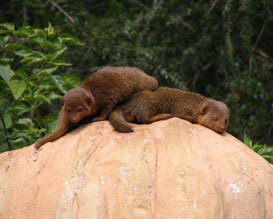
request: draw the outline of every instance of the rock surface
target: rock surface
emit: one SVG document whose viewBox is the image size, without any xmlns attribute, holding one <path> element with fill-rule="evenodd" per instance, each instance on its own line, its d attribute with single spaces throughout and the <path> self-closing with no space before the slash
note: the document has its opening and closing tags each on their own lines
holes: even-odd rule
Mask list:
<svg viewBox="0 0 273 219">
<path fill-rule="evenodd" d="M 39 151 L 35 151 L 33 146 L 10 152 L 0 154 L 0 218 L 29 219 L 51 219 L 55 218 L 72 219 L 102 218 L 127 219 L 133 218 L 140 219 L 162 218 L 211 219 L 229 218 L 246 219 L 273 218 L 273 169 L 271 165 L 235 138 L 228 134 L 220 135 L 204 127 L 192 124 L 180 119 L 174 118 L 147 125 L 136 125 L 134 133 L 119 133 L 113 130 L 108 121 L 88 124 L 77 129 L 54 142 L 44 145 Z"/>
</svg>

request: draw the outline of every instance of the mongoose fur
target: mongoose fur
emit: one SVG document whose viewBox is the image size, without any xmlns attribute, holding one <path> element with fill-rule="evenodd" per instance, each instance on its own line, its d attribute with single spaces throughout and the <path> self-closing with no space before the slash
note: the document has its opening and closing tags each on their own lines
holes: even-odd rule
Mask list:
<svg viewBox="0 0 273 219">
<path fill-rule="evenodd" d="M 153 77 L 149 76 L 139 69 L 132 67 L 105 67 L 94 73 L 78 87 L 70 90 L 66 94 L 63 99 L 61 98 L 62 109 L 59 115 L 57 129 L 53 132 L 38 140 L 35 144 L 35 148 L 39 148 L 44 144 L 55 140 L 74 128 L 87 121 L 100 121 L 106 119 L 117 104 L 128 99 L 131 95 L 140 90 L 147 89 L 153 89 L 157 88 L 158 84 L 157 80 Z"/>
<path fill-rule="evenodd" d="M 172 117 L 178 117 L 185 120 L 205 126 L 219 133 L 225 132 L 229 122 L 230 109 L 222 102 L 207 98 L 195 93 L 183 91 L 182 90 L 164 87 L 159 87 L 154 90 L 144 90 L 136 93 L 126 102 L 117 107 L 109 116 L 109 121 L 115 129 L 121 132 L 134 132 L 133 127 L 128 122 L 144 123 L 145 124 Z"/>
</svg>

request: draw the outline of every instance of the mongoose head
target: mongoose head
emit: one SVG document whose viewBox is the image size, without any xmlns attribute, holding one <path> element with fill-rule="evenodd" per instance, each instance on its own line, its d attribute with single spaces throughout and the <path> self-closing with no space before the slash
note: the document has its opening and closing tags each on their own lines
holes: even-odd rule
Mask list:
<svg viewBox="0 0 273 219">
<path fill-rule="evenodd" d="M 222 102 L 211 99 L 206 99 L 201 105 L 199 109 L 198 118 L 198 123 L 211 129 L 219 133 L 221 133 L 225 132 L 229 122 L 230 109 Z"/>
<path fill-rule="evenodd" d="M 84 89 L 78 87 L 68 91 L 64 97 L 60 99 L 60 101 L 64 108 L 64 112 L 67 116 L 71 122 L 76 123 L 87 116 L 95 112 L 95 101 L 93 95 L 88 92 Z"/>
</svg>

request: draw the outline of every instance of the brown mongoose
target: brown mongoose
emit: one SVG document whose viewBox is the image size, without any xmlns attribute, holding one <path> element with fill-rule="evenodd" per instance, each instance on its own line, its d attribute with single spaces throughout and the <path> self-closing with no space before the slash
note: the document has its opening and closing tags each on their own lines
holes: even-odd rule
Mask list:
<svg viewBox="0 0 273 219">
<path fill-rule="evenodd" d="M 158 84 L 157 80 L 153 77 L 149 76 L 139 69 L 132 67 L 105 67 L 94 73 L 78 87 L 70 90 L 66 94 L 61 100 L 62 108 L 60 113 L 56 130 L 37 141 L 34 146 L 38 148 L 44 144 L 55 140 L 74 128 L 87 121 L 98 121 L 105 120 L 113 109 L 117 104 L 128 99 L 131 95 L 140 90 L 147 89 L 153 89 L 157 88 Z"/>
<path fill-rule="evenodd" d="M 113 127 L 120 132 L 132 132 L 134 131 L 132 127 L 128 122 L 144 123 L 145 124 L 172 117 L 178 117 L 185 120 L 205 126 L 219 133 L 225 132 L 229 122 L 230 109 L 222 102 L 207 98 L 195 93 L 183 91 L 182 90 L 164 87 L 159 87 L 154 90 L 144 90 L 136 93 L 126 102 L 117 107 L 110 115 L 109 120 Z"/>
</svg>

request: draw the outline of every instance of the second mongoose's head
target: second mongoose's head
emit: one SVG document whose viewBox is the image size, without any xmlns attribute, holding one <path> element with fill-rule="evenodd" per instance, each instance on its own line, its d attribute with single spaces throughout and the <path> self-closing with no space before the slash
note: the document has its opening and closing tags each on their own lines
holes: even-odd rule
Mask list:
<svg viewBox="0 0 273 219">
<path fill-rule="evenodd" d="M 199 109 L 198 119 L 198 123 L 211 129 L 219 133 L 221 133 L 225 132 L 229 122 L 230 109 L 222 102 L 211 99 L 206 99 L 201 105 Z"/>
</svg>

